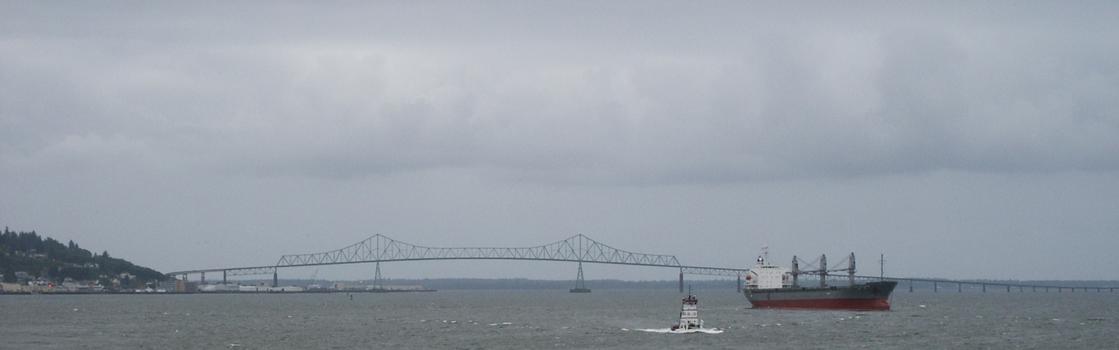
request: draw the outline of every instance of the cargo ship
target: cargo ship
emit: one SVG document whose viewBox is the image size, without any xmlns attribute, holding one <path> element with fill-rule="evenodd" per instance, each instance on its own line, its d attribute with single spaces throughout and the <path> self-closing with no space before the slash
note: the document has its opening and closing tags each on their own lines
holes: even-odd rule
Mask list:
<svg viewBox="0 0 1119 350">
<path fill-rule="evenodd" d="M 765 250 L 756 260 L 756 265 L 748 271 L 745 278 L 747 283 L 744 292 L 746 298 L 754 308 L 826 309 L 853 310 L 890 310 L 889 298 L 897 283 L 896 281 L 878 281 L 859 284 L 855 283 L 855 258 L 853 253 L 847 258 L 849 265 L 844 269 L 828 269 L 826 256 L 822 255 L 818 261 L 818 270 L 799 270 L 799 260 L 794 256 L 791 270 L 768 263 Z M 828 286 L 827 281 L 828 272 L 840 272 L 847 272 L 849 279 L 848 286 Z M 811 287 L 798 285 L 800 275 L 818 275 L 820 285 Z"/>
</svg>

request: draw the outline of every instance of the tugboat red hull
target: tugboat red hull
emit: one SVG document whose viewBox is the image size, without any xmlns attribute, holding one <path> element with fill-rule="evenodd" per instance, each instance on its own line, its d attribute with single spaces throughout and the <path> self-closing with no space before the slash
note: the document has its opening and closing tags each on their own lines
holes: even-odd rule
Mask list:
<svg viewBox="0 0 1119 350">
<path fill-rule="evenodd" d="M 748 289 L 743 292 L 754 308 L 822 309 L 882 311 L 890 310 L 889 297 L 897 283 L 893 281 L 883 281 L 863 284 L 847 287 L 803 288 L 757 289 Z"/>
</svg>

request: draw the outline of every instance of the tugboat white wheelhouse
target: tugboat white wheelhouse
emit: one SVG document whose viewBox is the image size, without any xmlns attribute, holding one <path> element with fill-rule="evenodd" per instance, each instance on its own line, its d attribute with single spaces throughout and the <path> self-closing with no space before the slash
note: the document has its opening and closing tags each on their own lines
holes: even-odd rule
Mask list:
<svg viewBox="0 0 1119 350">
<path fill-rule="evenodd" d="M 703 321 L 698 316 L 697 298 L 689 292 L 689 295 L 682 300 L 682 305 L 680 314 L 680 318 L 677 324 L 673 325 L 671 328 L 672 331 L 684 331 L 701 329 L 703 326 Z"/>
</svg>

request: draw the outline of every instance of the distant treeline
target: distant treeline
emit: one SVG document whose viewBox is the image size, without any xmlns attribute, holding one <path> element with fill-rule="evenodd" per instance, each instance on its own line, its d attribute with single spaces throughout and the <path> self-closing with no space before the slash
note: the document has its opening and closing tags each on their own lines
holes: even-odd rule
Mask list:
<svg viewBox="0 0 1119 350">
<path fill-rule="evenodd" d="M 433 289 L 462 289 L 466 290 L 473 289 L 566 289 L 573 288 L 575 282 L 571 280 L 544 280 L 522 279 L 409 279 L 387 280 L 383 284 L 420 285 Z M 629 281 L 610 279 L 602 280 L 586 280 L 587 288 L 596 289 L 678 289 L 678 281 Z M 709 288 L 734 288 L 735 281 L 704 280 L 702 281 L 685 281 L 685 286 L 690 285 L 696 288 L 704 289 Z"/>
<path fill-rule="evenodd" d="M 166 276 L 152 269 L 136 265 L 126 260 L 110 257 L 107 251 L 97 254 L 81 248 L 71 240 L 66 245 L 49 237 L 41 237 L 35 231 L 25 232 L 14 232 L 5 227 L 0 237 L 0 269 L 4 282 L 17 282 L 17 272 L 25 272 L 33 278 L 42 277 L 58 283 L 66 278 L 77 280 L 100 281 L 106 285 L 123 273 L 132 274 L 136 279 L 127 278 L 119 282 L 127 286 L 163 280 Z"/>
<path fill-rule="evenodd" d="M 445 290 L 501 290 L 505 289 L 522 290 L 565 290 L 574 287 L 574 280 L 539 280 L 518 278 L 510 279 L 443 278 L 438 279 L 391 279 L 381 282 L 386 285 L 422 285 L 430 289 Z M 586 280 L 587 288 L 596 289 L 678 289 L 678 281 L 629 281 L 609 279 L 602 280 Z M 732 280 L 685 280 L 685 287 L 690 286 L 696 289 L 725 289 L 734 290 L 737 281 Z M 304 286 L 312 284 L 318 284 L 328 288 L 335 282 L 355 285 L 372 284 L 370 280 L 356 281 L 326 281 L 322 280 L 314 281 L 302 279 L 279 280 L 281 285 L 289 285 Z M 246 280 L 239 283 L 255 285 L 263 283 L 270 284 L 272 280 Z"/>
<path fill-rule="evenodd" d="M 574 280 L 541 280 L 520 278 L 498 279 L 466 278 L 440 278 L 436 279 L 386 279 L 381 283 L 385 285 L 422 285 L 430 289 L 448 290 L 565 290 L 574 287 Z M 587 288 L 595 289 L 677 289 L 679 281 L 673 280 L 631 281 L 608 279 L 586 281 Z M 1096 288 L 1119 287 L 1119 281 L 1079 280 L 1033 281 L 1006 280 L 969 280 L 968 283 L 983 282 L 1059 286 L 1070 286 Z M 692 280 L 685 279 L 685 288 L 725 290 L 735 290 L 737 283 L 735 279 L 714 279 Z M 280 279 L 279 285 L 307 286 L 313 284 L 330 287 L 335 283 L 343 283 L 351 286 L 372 284 L 372 280 L 342 281 L 312 280 L 305 279 Z M 249 285 L 271 285 L 272 279 L 236 280 L 229 282 Z M 932 283 L 914 282 L 914 287 L 918 289 L 933 289 Z M 955 289 L 956 285 L 945 281 L 938 286 L 942 290 Z M 818 279 L 804 279 L 800 282 L 806 286 L 818 284 Z M 829 285 L 841 286 L 847 283 L 845 279 L 830 280 Z M 909 282 L 901 282 L 898 286 L 898 292 L 908 288 Z M 975 285 L 963 286 L 967 290 L 981 288 Z M 990 290 L 994 291 L 1004 287 L 991 286 Z M 217 283 L 211 279 L 210 283 Z"/>
<path fill-rule="evenodd" d="M 998 290 L 1006 288 L 1003 284 L 1035 286 L 1042 287 L 1047 286 L 1054 287 L 1074 287 L 1079 288 L 1083 287 L 1094 288 L 1119 288 L 1119 281 L 1109 280 L 1004 280 L 982 279 L 959 280 L 966 283 L 962 288 L 963 290 L 980 289 L 983 287 L 977 284 L 985 283 L 998 284 L 997 286 L 993 285 L 987 288 L 991 290 Z M 930 282 L 912 282 L 900 281 L 897 287 L 897 290 L 908 289 L 911 284 L 915 289 L 934 289 L 934 283 Z M 957 287 L 955 283 L 949 282 L 939 282 L 936 287 L 942 290 L 955 290 Z M 1012 290 L 1018 291 L 1017 287 L 1012 287 Z M 832 284 L 842 283 L 833 281 Z"/>
</svg>

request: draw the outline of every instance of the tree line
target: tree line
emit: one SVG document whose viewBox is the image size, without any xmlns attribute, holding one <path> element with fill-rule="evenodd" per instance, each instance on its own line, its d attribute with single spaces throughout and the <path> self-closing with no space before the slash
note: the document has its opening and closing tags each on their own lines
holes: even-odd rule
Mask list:
<svg viewBox="0 0 1119 350">
<path fill-rule="evenodd" d="M 4 282 L 16 282 L 16 271 L 23 271 L 36 278 L 42 277 L 54 282 L 60 282 L 66 278 L 77 280 L 100 280 L 103 284 L 125 272 L 135 276 L 135 280 L 121 281 L 124 286 L 142 285 L 143 283 L 160 281 L 166 278 L 162 273 L 146 267 L 136 265 L 126 260 L 111 257 L 107 251 L 96 254 L 82 248 L 72 240 L 64 244 L 52 238 L 40 236 L 36 231 L 22 232 L 13 232 L 6 226 L 0 236 L 0 269 Z"/>
</svg>

